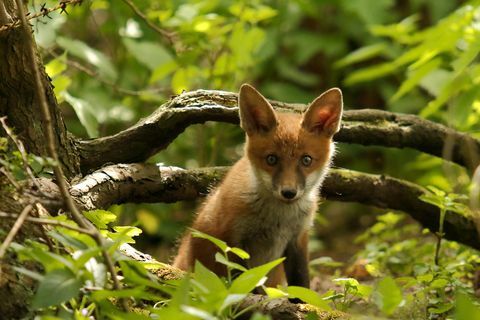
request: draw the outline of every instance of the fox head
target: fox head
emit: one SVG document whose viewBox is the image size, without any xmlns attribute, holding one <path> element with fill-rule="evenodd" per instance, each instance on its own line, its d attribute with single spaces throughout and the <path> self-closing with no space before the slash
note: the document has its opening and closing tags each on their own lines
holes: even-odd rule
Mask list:
<svg viewBox="0 0 480 320">
<path fill-rule="evenodd" d="M 332 138 L 335 133 L 339 132 L 343 106 L 341 89 L 333 88 L 323 93 L 310 104 L 303 114 L 275 112 L 271 105 L 258 91 L 248 84 L 243 84 L 240 89 L 239 96 L 239 103 L 240 125 L 246 133 L 246 142 L 245 153 L 251 164 L 255 178 L 260 188 L 273 194 L 276 198 L 288 203 L 292 203 L 306 195 L 316 195 L 318 187 L 322 182 L 329 165 L 334 149 Z"/>
</svg>

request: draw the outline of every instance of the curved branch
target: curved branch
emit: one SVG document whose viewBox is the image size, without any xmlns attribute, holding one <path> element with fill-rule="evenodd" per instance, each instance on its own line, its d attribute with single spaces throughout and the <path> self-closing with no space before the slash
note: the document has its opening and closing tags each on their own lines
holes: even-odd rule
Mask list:
<svg viewBox="0 0 480 320">
<path fill-rule="evenodd" d="M 199 90 L 184 93 L 171 99 L 152 114 L 135 125 L 114 135 L 91 140 L 77 141 L 81 156 L 81 168 L 84 173 L 98 168 L 107 163 L 129 163 L 142 161 L 159 151 L 167 147 L 172 141 L 190 125 L 212 121 L 226 122 L 235 124 L 239 122 L 237 108 L 237 94 L 223 91 L 205 90 Z M 480 162 L 480 142 L 468 135 L 436 123 L 411 115 L 399 114 L 378 110 L 366 109 L 347 111 L 344 114 L 341 131 L 335 136 L 335 140 L 340 142 L 401 148 L 412 148 L 438 157 L 442 157 L 465 167 L 472 171 Z M 272 105 L 277 109 L 300 112 L 306 106 L 299 104 L 289 104 L 271 100 Z"/>
<path fill-rule="evenodd" d="M 88 210 L 96 208 L 106 208 L 113 204 L 129 202 L 141 203 L 148 202 L 172 202 L 195 199 L 208 193 L 210 187 L 218 183 L 229 168 L 224 167 L 189 170 L 173 167 L 163 167 L 150 164 L 123 164 L 108 166 L 89 175 L 73 186 L 70 191 L 77 201 Z M 321 193 L 322 196 L 329 200 L 356 202 L 387 209 L 400 210 L 409 214 L 426 228 L 434 232 L 438 230 L 439 214 L 438 208 L 420 200 L 419 196 L 426 193 L 425 189 L 413 183 L 385 176 L 368 174 L 342 169 L 332 169 L 325 180 Z M 480 242 L 474 221 L 453 212 L 447 212 L 444 226 L 446 238 L 480 249 Z"/>
</svg>

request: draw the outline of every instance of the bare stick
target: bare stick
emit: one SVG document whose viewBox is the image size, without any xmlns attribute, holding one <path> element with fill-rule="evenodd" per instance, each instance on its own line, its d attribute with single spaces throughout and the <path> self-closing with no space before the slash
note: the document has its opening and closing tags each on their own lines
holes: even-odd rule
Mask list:
<svg viewBox="0 0 480 320">
<path fill-rule="evenodd" d="M 105 240 L 98 231 L 79 211 L 69 193 L 67 185 L 56 149 L 56 144 L 49 107 L 46 99 L 39 69 L 35 59 L 34 44 L 28 23 L 26 19 L 22 1 L 16 0 L 17 10 L 23 26 L 25 40 L 27 41 L 28 54 L 32 71 L 35 79 L 36 91 L 37 98 L 40 104 L 41 115 L 43 119 L 45 132 L 47 143 L 47 149 L 50 156 L 56 164 L 53 168 L 55 175 L 62 197 L 66 204 L 71 214 L 74 221 L 82 228 L 92 230 L 94 238 L 102 250 L 102 255 L 112 278 L 115 290 L 120 290 L 122 287 L 116 275 L 114 264 L 111 258 L 108 254 L 105 248 Z M 121 299 L 124 310 L 128 309 L 125 299 Z"/>
<path fill-rule="evenodd" d="M 29 15 L 26 18 L 27 21 L 44 16 L 48 16 L 49 13 L 59 10 L 62 12 L 66 12 L 67 5 L 81 4 L 84 0 L 62 0 L 55 7 L 49 8 L 42 6 L 42 9 L 37 13 Z M 0 33 L 19 27 L 23 19 L 18 19 L 13 22 L 0 26 Z M 0 10 L 3 5 L 3 0 L 0 4 Z M 1 9 L 0 14 L 1 16 Z"/>
<path fill-rule="evenodd" d="M 60 221 L 43 218 L 31 217 L 27 217 L 23 220 L 30 222 L 42 225 L 51 225 L 61 227 L 75 231 L 93 236 L 93 232 L 91 230 L 77 227 L 73 225 Z M 12 219 L 16 219 L 20 218 L 21 215 L 11 214 L 4 212 L 0 211 L 0 218 Z"/>
<path fill-rule="evenodd" d="M 129 6 L 137 16 L 143 20 L 150 28 L 164 37 L 168 40 L 169 44 L 174 45 L 175 43 L 175 33 L 164 30 L 160 28 L 149 20 L 130 0 L 123 0 L 123 2 Z"/>
<path fill-rule="evenodd" d="M 3 242 L 0 247 L 0 260 L 2 259 L 8 247 L 13 240 L 15 236 L 18 232 L 33 207 L 30 203 L 29 205 L 28 205 L 24 208 L 20 214 L 16 217 L 17 219 L 7 236 Z"/>
<path fill-rule="evenodd" d="M 165 88 L 155 88 L 140 90 L 132 90 L 120 87 L 113 82 L 105 79 L 99 76 L 98 72 L 94 71 L 78 62 L 66 59 L 66 64 L 79 70 L 112 88 L 117 93 L 135 96 L 141 96 L 141 95 L 157 93 L 161 92 L 165 93 L 169 90 Z M 48 50 L 48 53 L 55 57 L 59 57 L 60 55 L 56 53 L 52 50 Z"/>
</svg>

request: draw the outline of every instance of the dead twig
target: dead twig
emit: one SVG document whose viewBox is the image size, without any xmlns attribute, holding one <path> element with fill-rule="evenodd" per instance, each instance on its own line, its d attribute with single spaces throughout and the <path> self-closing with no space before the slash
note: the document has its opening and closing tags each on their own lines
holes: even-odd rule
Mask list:
<svg viewBox="0 0 480 320">
<path fill-rule="evenodd" d="M 98 72 L 94 71 L 78 62 L 72 60 L 66 59 L 65 63 L 70 66 L 77 69 L 83 72 L 89 76 L 99 81 L 112 88 L 117 93 L 135 96 L 139 96 L 147 94 L 152 94 L 162 92 L 168 92 L 168 89 L 164 88 L 155 88 L 143 90 L 139 90 L 139 91 L 127 89 L 119 87 L 113 82 L 105 79 L 99 76 Z M 48 50 L 48 53 L 53 56 L 57 58 L 61 55 L 56 53 L 52 50 Z"/>
<path fill-rule="evenodd" d="M 0 260 L 2 259 L 8 247 L 13 240 L 16 234 L 17 234 L 31 210 L 32 210 L 33 206 L 29 203 L 22 211 L 19 216 L 14 217 L 17 219 L 7 236 L 0 246 Z"/>
<path fill-rule="evenodd" d="M 141 19 L 153 30 L 158 33 L 162 36 L 168 41 L 170 45 L 175 45 L 176 35 L 174 32 L 167 31 L 163 29 L 160 28 L 149 20 L 135 5 L 132 1 L 128 0 L 123 0 L 124 3 L 128 5 L 137 16 Z"/>
<path fill-rule="evenodd" d="M 23 221 L 31 222 L 36 224 L 45 225 L 51 225 L 68 229 L 92 236 L 93 236 L 93 234 L 91 230 L 80 228 L 76 226 L 60 221 L 43 218 L 31 217 L 27 217 L 23 219 L 25 220 Z M 0 218 L 13 219 L 17 219 L 22 215 L 11 214 L 4 212 L 0 211 Z"/>
<path fill-rule="evenodd" d="M 37 18 L 46 16 L 50 18 L 49 14 L 60 9 L 60 13 L 64 13 L 69 14 L 66 10 L 67 6 L 70 5 L 82 4 L 83 0 L 61 0 L 59 4 L 52 8 L 48 8 L 43 5 L 38 13 L 32 14 L 28 13 L 28 17 L 24 16 L 26 18 L 26 22 Z M 0 26 L 0 33 L 19 27 L 22 19 L 17 19 L 10 23 Z"/>
</svg>

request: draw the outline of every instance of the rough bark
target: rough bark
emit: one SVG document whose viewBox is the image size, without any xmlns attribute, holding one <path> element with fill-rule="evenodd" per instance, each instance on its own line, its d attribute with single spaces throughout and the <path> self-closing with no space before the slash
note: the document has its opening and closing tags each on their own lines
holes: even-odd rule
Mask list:
<svg viewBox="0 0 480 320">
<path fill-rule="evenodd" d="M 226 122 L 235 124 L 239 122 L 237 107 L 237 94 L 223 91 L 205 90 L 199 90 L 184 93 L 171 99 L 159 108 L 151 115 L 130 128 L 111 136 L 90 140 L 77 141 L 80 150 L 82 171 L 86 172 L 97 169 L 107 163 L 129 163 L 142 161 L 166 147 L 181 133 L 190 125 L 212 121 Z M 334 138 L 338 142 L 374 145 L 398 148 L 412 148 L 456 163 L 464 166 L 472 172 L 480 162 L 480 142 L 468 135 L 439 124 L 420 118 L 416 116 L 369 109 L 344 111 L 341 130 Z M 281 111 L 291 111 L 300 112 L 306 107 L 300 104 L 289 104 L 271 100 L 272 106 Z"/>
<path fill-rule="evenodd" d="M 70 190 L 73 197 L 84 210 L 91 210 L 99 208 L 107 208 L 114 204 L 129 203 L 148 203 L 161 202 L 168 203 L 195 199 L 206 195 L 221 179 L 228 169 L 227 167 L 206 168 L 193 170 L 185 170 L 175 167 L 161 167 L 151 164 L 123 164 L 108 166 L 89 175 L 72 186 Z M 424 188 L 410 182 L 382 175 L 374 175 L 343 169 L 332 169 L 326 179 L 320 192 L 322 197 L 328 200 L 360 203 L 375 206 L 379 208 L 404 211 L 424 226 L 434 232 L 438 231 L 440 213 L 437 207 L 420 200 L 419 197 L 427 192 Z M 447 212 L 444 225 L 446 239 L 456 241 L 480 250 L 480 242 L 474 218 L 468 218 L 452 212 Z M 36 192 L 37 199 L 53 212 L 61 208 L 61 201 L 55 201 L 54 197 L 60 197 L 59 193 L 52 186 L 51 182 L 43 180 L 41 184 L 46 183 L 52 197 L 45 199 Z"/>
<path fill-rule="evenodd" d="M 27 148 L 28 152 L 39 155 L 47 155 L 44 135 L 45 129 L 40 116 L 40 105 L 35 92 L 35 81 L 28 58 L 27 43 L 22 28 L 14 28 L 8 32 L 0 33 L 0 116 L 6 116 L 9 124 L 14 129 Z M 56 134 L 57 145 L 61 146 L 58 150 L 61 163 L 67 176 L 71 177 L 79 173 L 79 158 L 72 138 L 68 134 L 55 97 L 52 86 L 46 73 L 40 56 L 36 54 L 36 59 L 42 73 L 43 85 L 49 105 Z M 10 19 L 17 16 L 14 1 L 4 0 L 3 5 L 5 10 L 1 11 Z M 4 131 L 0 129 L 0 135 Z"/>
</svg>

